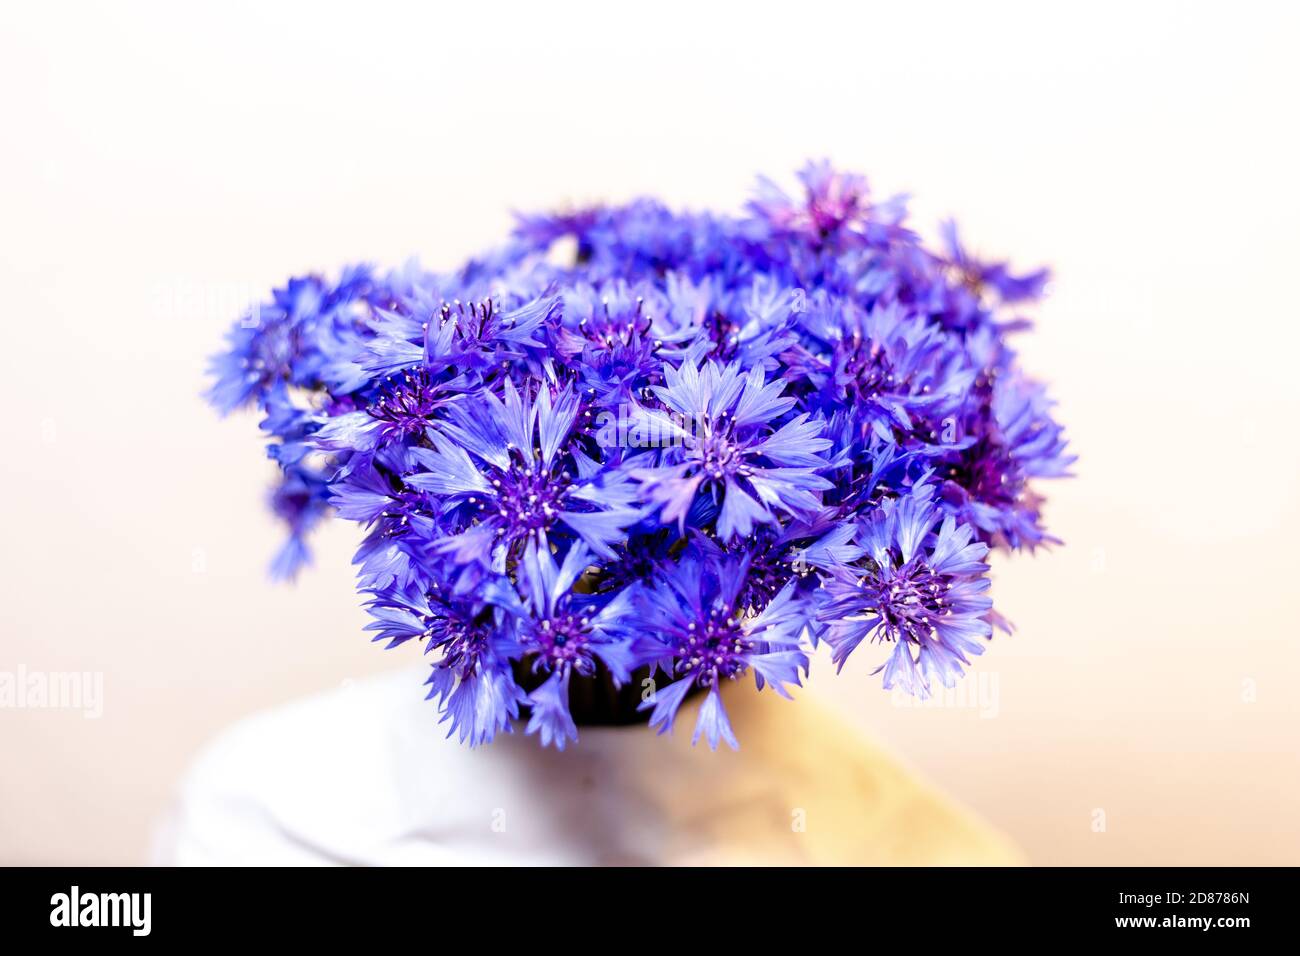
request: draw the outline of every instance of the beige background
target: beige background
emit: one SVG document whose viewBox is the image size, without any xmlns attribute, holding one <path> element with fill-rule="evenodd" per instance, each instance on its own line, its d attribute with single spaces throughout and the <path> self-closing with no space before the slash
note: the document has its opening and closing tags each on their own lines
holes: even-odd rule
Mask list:
<svg viewBox="0 0 1300 956">
<path fill-rule="evenodd" d="M 6 14 L 0 44 L 0 274 L 3 314 L 0 669 L 103 672 L 104 717 L 53 710 L 0 710 L 0 862 L 136 862 L 144 858 L 148 828 L 195 748 L 229 721 L 282 700 L 415 660 L 417 650 L 384 653 L 364 640 L 348 562 L 356 533 L 342 524 L 319 536 L 318 567 L 293 588 L 271 587 L 262 574 L 277 537 L 261 506 L 270 476 L 252 416 L 219 422 L 198 399 L 205 358 L 243 303 L 292 272 L 363 259 L 394 265 L 413 253 L 440 268 L 493 242 L 509 225 L 508 210 L 655 192 L 675 203 L 738 208 L 756 172 L 785 177 L 807 156 L 825 155 L 870 175 L 880 192 L 912 191 L 918 227 L 954 213 L 979 249 L 1058 269 L 1037 333 L 1022 340 L 1024 363 L 1052 384 L 1080 460 L 1077 480 L 1050 485 L 1049 523 L 1067 547 L 997 562 L 995 597 L 1020 630 L 992 647 L 979 666 L 985 701 L 931 709 L 898 708 L 857 660 L 838 681 L 819 658 L 811 687 L 922 773 L 1014 836 L 1038 863 L 1300 863 L 1296 598 L 1297 481 L 1297 139 L 1295 121 L 1297 15 L 1282 5 L 1088 4 L 1068 13 L 1051 5 L 803 4 L 729 12 L 705 4 L 484 9 L 429 12 L 406 6 L 42 5 Z"/>
</svg>

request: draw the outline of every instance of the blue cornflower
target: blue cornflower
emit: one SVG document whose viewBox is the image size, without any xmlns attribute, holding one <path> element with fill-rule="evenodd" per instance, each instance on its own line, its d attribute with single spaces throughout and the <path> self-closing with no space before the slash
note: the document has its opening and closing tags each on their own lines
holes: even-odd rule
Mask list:
<svg viewBox="0 0 1300 956">
<path fill-rule="evenodd" d="M 1040 498 L 1029 485 L 1030 479 L 1066 477 L 1075 458 L 1067 453 L 1062 428 L 1050 417 L 1051 402 L 1043 387 L 1018 375 L 987 375 L 977 384 L 988 391 L 988 402 L 975 407 L 962 422 L 966 439 L 959 448 L 936 458 L 938 476 L 945 479 L 941 494 L 955 512 L 975 526 L 988 543 L 1013 549 L 1030 548 L 1055 540 L 1041 528 Z"/>
<path fill-rule="evenodd" d="M 593 558 L 591 552 L 579 542 L 570 547 L 561 565 L 557 566 L 544 536 L 528 544 L 518 568 L 517 593 L 498 587 L 491 590 L 495 600 L 513 616 L 523 654 L 529 658 L 532 672 L 550 675 L 528 698 L 532 711 L 526 732 L 539 733 L 543 744 L 563 750 L 568 740 L 578 737 L 568 704 L 570 678 L 575 674 L 588 678 L 596 673 L 597 660 L 606 667 L 616 687 L 628 681 L 635 662 L 625 619 L 632 608 L 627 590 L 609 596 L 579 593 L 573 589 Z"/>
<path fill-rule="evenodd" d="M 838 669 L 865 639 L 894 644 L 888 661 L 872 673 L 883 671 L 885 688 L 899 687 L 916 696 L 928 697 L 932 680 L 950 688 L 972 655 L 984 653 L 980 640 L 990 636 L 987 566 L 983 561 L 989 547 L 974 540 L 974 529 L 941 512 L 932 501 L 932 489 L 922 486 L 902 498 L 887 500 L 858 526 L 856 543 L 864 555 L 853 564 L 834 563 L 824 584 L 819 618 L 828 625 L 824 637 L 830 645 Z"/>
<path fill-rule="evenodd" d="M 420 365 L 439 371 L 449 368 L 480 373 L 503 362 L 526 358 L 530 352 L 545 347 L 538 334 L 557 306 L 556 298 L 546 296 L 531 298 L 504 312 L 500 301 L 489 296 L 479 299 L 446 301 L 431 291 L 417 289 L 406 296 L 393 309 L 377 309 L 372 325 L 375 336 L 367 343 L 362 365 L 371 374 L 388 375 Z"/>
<path fill-rule="evenodd" d="M 316 317 L 325 294 L 324 283 L 317 277 L 310 276 L 291 280 L 284 288 L 273 291 L 272 302 L 258 305 L 243 316 L 228 334 L 229 350 L 214 357 L 210 369 L 217 380 L 208 393 L 209 400 L 223 413 L 236 409 L 259 397 L 276 382 L 293 381 L 298 378 L 297 365 L 313 343 L 310 337 L 302 335 L 303 326 Z"/>
<path fill-rule="evenodd" d="M 738 746 L 719 693 L 723 681 L 735 680 L 752 668 L 759 688 L 769 684 L 782 696 L 790 697 L 785 684 L 800 685 L 799 670 L 809 663 L 800 645 L 805 616 L 792 580 L 759 612 L 746 607 L 738 599 L 749 569 L 747 560 L 711 560 L 692 555 L 666 571 L 654 585 L 637 591 L 638 626 L 640 634 L 635 647 L 637 657 L 657 664 L 672 682 L 640 705 L 651 710 L 650 723 L 662 733 L 670 732 L 681 704 L 693 688 L 708 691 L 701 706 L 692 742 L 703 736 L 714 750 L 722 739 L 734 749 Z"/>
<path fill-rule="evenodd" d="M 816 473 L 829 464 L 820 454 L 832 444 L 821 435 L 823 423 L 802 412 L 778 427 L 773 423 L 792 409 L 796 399 L 782 396 L 786 384 L 780 380 L 767 383 L 761 367 L 744 375 L 736 364 L 723 366 L 711 361 L 699 368 L 688 360 L 679 369 L 665 366 L 665 385 L 651 387 L 663 409 L 638 408 L 637 422 L 657 440 L 669 442 L 659 466 L 637 467 L 635 457 L 629 473 L 639 482 L 649 503 L 662 506 L 662 521 L 683 524 L 698 493 L 709 494 L 718 508 L 715 531 L 724 542 L 751 534 L 755 523 L 777 523 L 779 511 L 792 515 L 816 511 L 821 505 L 815 493 L 833 486 Z"/>
<path fill-rule="evenodd" d="M 831 303 L 825 296 L 816 297 L 804 323 L 811 342 L 792 351 L 788 358 L 794 371 L 812 388 L 824 394 L 827 405 L 846 409 L 857 425 L 860 440 L 872 433 L 885 441 L 907 443 L 953 444 L 957 431 L 945 427 L 945 421 L 956 415 L 977 374 L 965 352 L 927 319 L 896 304 L 878 305 L 865 312 L 848 303 Z"/>
<path fill-rule="evenodd" d="M 455 735 L 472 746 L 491 741 L 496 733 L 510 730 L 510 721 L 519 716 L 519 706 L 527 697 L 515 682 L 509 661 L 520 653 L 511 631 L 501 626 L 502 611 L 481 598 L 457 593 L 435 579 L 426 590 L 403 588 L 375 591 L 367 607 L 375 620 L 365 628 L 379 641 L 385 641 L 390 649 L 416 637 L 428 640 L 424 652 L 440 654 L 427 682 L 429 699 L 437 698 L 442 720 L 450 724 L 447 736 Z"/>
<path fill-rule="evenodd" d="M 648 385 L 662 381 L 662 358 L 655 353 L 665 344 L 659 334 L 670 335 L 668 330 L 657 330 L 659 319 L 670 309 L 666 300 L 650 286 L 633 288 L 622 280 L 598 288 L 581 283 L 565 291 L 562 319 L 554 328 L 554 350 L 575 369 L 578 385 L 588 396 L 591 405 L 616 412 L 619 407 L 635 401 Z"/>
<path fill-rule="evenodd" d="M 989 291 L 996 295 L 1003 303 L 1012 304 L 1041 298 L 1050 277 L 1049 269 L 1040 269 L 1022 274 L 1013 274 L 1007 262 L 983 262 L 970 254 L 961 241 L 956 223 L 950 220 L 942 224 L 941 233 L 946 249 L 947 261 L 957 273 L 961 285 L 976 295 Z"/>
<path fill-rule="evenodd" d="M 871 200 L 869 186 L 864 176 L 835 170 L 827 160 L 808 162 L 797 174 L 803 189 L 802 197 L 792 197 L 766 177 L 760 179 L 758 193 L 748 206 L 754 218 L 775 237 L 839 252 L 863 244 L 883 246 L 910 238 L 910 234 L 902 225 L 905 214 L 905 197 L 897 197 L 878 204 Z"/>
<path fill-rule="evenodd" d="M 623 537 L 623 529 L 637 520 L 641 511 L 630 506 L 633 491 L 619 475 L 595 476 L 589 459 L 574 445 L 580 437 L 580 400 L 570 386 L 552 395 L 550 388 L 542 384 L 535 398 L 519 393 L 508 379 L 501 400 L 486 388 L 452 407 L 446 419 L 434 423 L 427 436 L 430 447 L 415 447 L 411 453 L 422 470 L 406 476 L 406 485 L 438 497 L 445 505 L 464 508 L 472 523 L 457 535 L 438 544 L 460 562 L 476 560 L 485 565 L 496 547 L 509 548 L 561 525 L 603 556 L 612 557 L 611 544 Z"/>
</svg>

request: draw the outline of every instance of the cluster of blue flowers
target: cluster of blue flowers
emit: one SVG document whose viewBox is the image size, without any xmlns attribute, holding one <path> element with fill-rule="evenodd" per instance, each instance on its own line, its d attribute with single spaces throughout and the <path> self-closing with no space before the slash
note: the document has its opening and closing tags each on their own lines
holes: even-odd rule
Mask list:
<svg viewBox="0 0 1300 956">
<path fill-rule="evenodd" d="M 527 731 L 560 748 L 578 736 L 569 701 L 572 680 L 637 681 L 650 724 L 667 732 L 688 694 L 702 693 L 694 739 L 737 746 L 718 688 L 746 674 L 783 695 L 807 673 L 810 651 L 824 640 L 840 668 L 863 642 L 886 645 L 878 660 L 885 684 L 923 697 L 955 682 L 1002 621 L 991 608 L 985 559 L 989 548 L 1030 549 L 1048 540 L 1031 479 L 1064 475 L 1071 460 L 1043 389 L 1019 371 L 1006 335 L 1028 324 L 1015 310 L 1041 295 L 1047 273 L 1018 274 L 970 256 L 949 225 L 940 251 L 927 250 L 907 227 L 902 200 L 875 201 L 862 178 L 811 163 L 793 197 L 766 180 L 742 217 L 672 212 L 656 201 L 522 218 L 509 244 L 448 274 L 349 268 L 334 282 L 314 275 L 293 280 L 233 328 L 228 350 L 215 360 L 211 401 L 223 412 L 256 403 L 282 475 L 272 505 L 290 531 L 273 571 L 289 577 L 309 558 L 305 536 L 331 511 L 368 529 L 355 559 L 374 637 L 393 647 L 418 639 L 434 657 L 429 694 L 462 742 L 486 743 L 526 712 Z"/>
</svg>

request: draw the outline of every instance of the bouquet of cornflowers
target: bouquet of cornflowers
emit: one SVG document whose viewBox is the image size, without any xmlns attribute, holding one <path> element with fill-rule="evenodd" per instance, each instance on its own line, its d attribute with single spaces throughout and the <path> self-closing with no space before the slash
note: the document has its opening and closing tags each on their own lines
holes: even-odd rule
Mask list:
<svg viewBox="0 0 1300 956">
<path fill-rule="evenodd" d="M 863 178 L 813 163 L 801 172 L 802 195 L 791 196 L 766 180 L 742 217 L 671 211 L 655 200 L 521 218 L 509 243 L 449 274 L 351 267 L 333 281 L 314 275 L 293 280 L 237 323 L 215 365 L 210 399 L 222 412 L 257 403 L 281 476 L 271 504 L 290 532 L 272 572 L 291 577 L 308 558 L 306 535 L 330 511 L 367 528 L 355 560 L 375 639 L 393 647 L 418 638 L 434 658 L 428 694 L 461 742 L 484 743 L 525 713 L 528 732 L 561 749 L 578 735 L 569 700 L 579 681 L 634 689 L 651 725 L 666 733 L 689 694 L 702 694 L 693 740 L 737 746 L 718 688 L 745 675 L 787 697 L 823 641 L 840 669 L 862 644 L 879 643 L 883 685 L 923 697 L 956 681 L 1003 620 L 992 610 L 985 558 L 990 548 L 1031 549 L 1048 540 L 1030 479 L 1065 475 L 1070 459 L 1043 387 L 1021 374 L 1006 338 L 1028 324 L 1015 310 L 1042 295 L 1047 272 L 1020 273 L 970 256 L 949 224 L 940 251 L 928 250 L 905 224 L 904 200 L 874 201 Z"/>
</svg>

